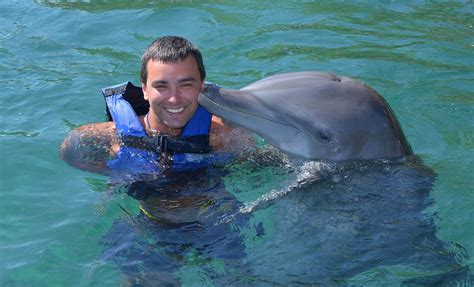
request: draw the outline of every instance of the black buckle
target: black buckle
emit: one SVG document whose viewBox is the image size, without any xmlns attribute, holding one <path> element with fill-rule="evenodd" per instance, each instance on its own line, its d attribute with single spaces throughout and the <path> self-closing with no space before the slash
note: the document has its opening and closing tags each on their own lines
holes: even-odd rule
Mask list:
<svg viewBox="0 0 474 287">
<path fill-rule="evenodd" d="M 168 137 L 165 135 L 158 135 L 160 134 L 153 136 L 152 139 L 155 146 L 158 151 L 158 152 L 165 153 L 168 151 Z"/>
</svg>

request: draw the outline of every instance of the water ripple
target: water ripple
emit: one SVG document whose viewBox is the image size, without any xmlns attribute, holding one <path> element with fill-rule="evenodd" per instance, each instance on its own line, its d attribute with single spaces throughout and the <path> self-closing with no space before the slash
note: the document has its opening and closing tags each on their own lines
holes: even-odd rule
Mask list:
<svg viewBox="0 0 474 287">
<path fill-rule="evenodd" d="M 14 136 L 31 137 L 36 137 L 40 135 L 41 134 L 37 132 L 19 131 L 14 131 L 8 132 L 10 131 L 0 131 L 0 136 Z"/>
</svg>

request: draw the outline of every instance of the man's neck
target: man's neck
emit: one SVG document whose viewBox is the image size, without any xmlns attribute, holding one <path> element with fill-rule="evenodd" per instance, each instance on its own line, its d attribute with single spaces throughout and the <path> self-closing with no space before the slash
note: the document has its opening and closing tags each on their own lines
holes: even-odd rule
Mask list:
<svg viewBox="0 0 474 287">
<path fill-rule="evenodd" d="M 171 128 L 167 126 L 163 123 L 156 117 L 155 116 L 153 112 L 150 111 L 145 115 L 139 118 L 143 126 L 149 133 L 156 134 L 156 133 L 163 134 L 168 134 L 174 136 L 178 136 L 181 134 L 182 128 Z"/>
</svg>

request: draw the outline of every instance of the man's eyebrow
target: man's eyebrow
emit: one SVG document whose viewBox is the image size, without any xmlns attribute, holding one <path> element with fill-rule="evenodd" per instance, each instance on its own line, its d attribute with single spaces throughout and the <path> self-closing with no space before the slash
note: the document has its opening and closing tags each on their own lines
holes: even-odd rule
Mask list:
<svg viewBox="0 0 474 287">
<path fill-rule="evenodd" d="M 179 83 L 191 81 L 195 81 L 195 77 L 189 76 L 191 77 L 188 77 L 181 79 L 178 80 Z"/>
<path fill-rule="evenodd" d="M 156 80 L 152 81 L 151 85 L 154 86 L 162 84 L 168 84 L 168 82 L 164 80 Z"/>
<path fill-rule="evenodd" d="M 196 80 L 196 78 L 191 76 L 190 76 L 178 80 L 178 83 L 188 82 L 192 82 Z M 152 87 L 153 86 L 165 84 L 169 84 L 169 82 L 165 80 L 155 80 L 151 82 Z"/>
</svg>

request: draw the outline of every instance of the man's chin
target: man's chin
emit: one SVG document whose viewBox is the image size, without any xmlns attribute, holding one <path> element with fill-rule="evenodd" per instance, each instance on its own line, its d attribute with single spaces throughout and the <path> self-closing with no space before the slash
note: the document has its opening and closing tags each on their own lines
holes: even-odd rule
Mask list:
<svg viewBox="0 0 474 287">
<path fill-rule="evenodd" d="M 172 129 L 179 129 L 183 128 L 186 124 L 187 121 L 183 120 L 179 121 L 173 120 L 175 121 L 164 121 L 165 126 Z"/>
<path fill-rule="evenodd" d="M 188 114 L 190 113 L 186 113 L 182 112 L 183 113 L 175 114 L 167 114 L 165 115 L 167 116 L 162 118 L 162 122 L 169 128 L 175 129 L 179 129 L 183 128 L 192 117 L 193 116 Z"/>
</svg>

